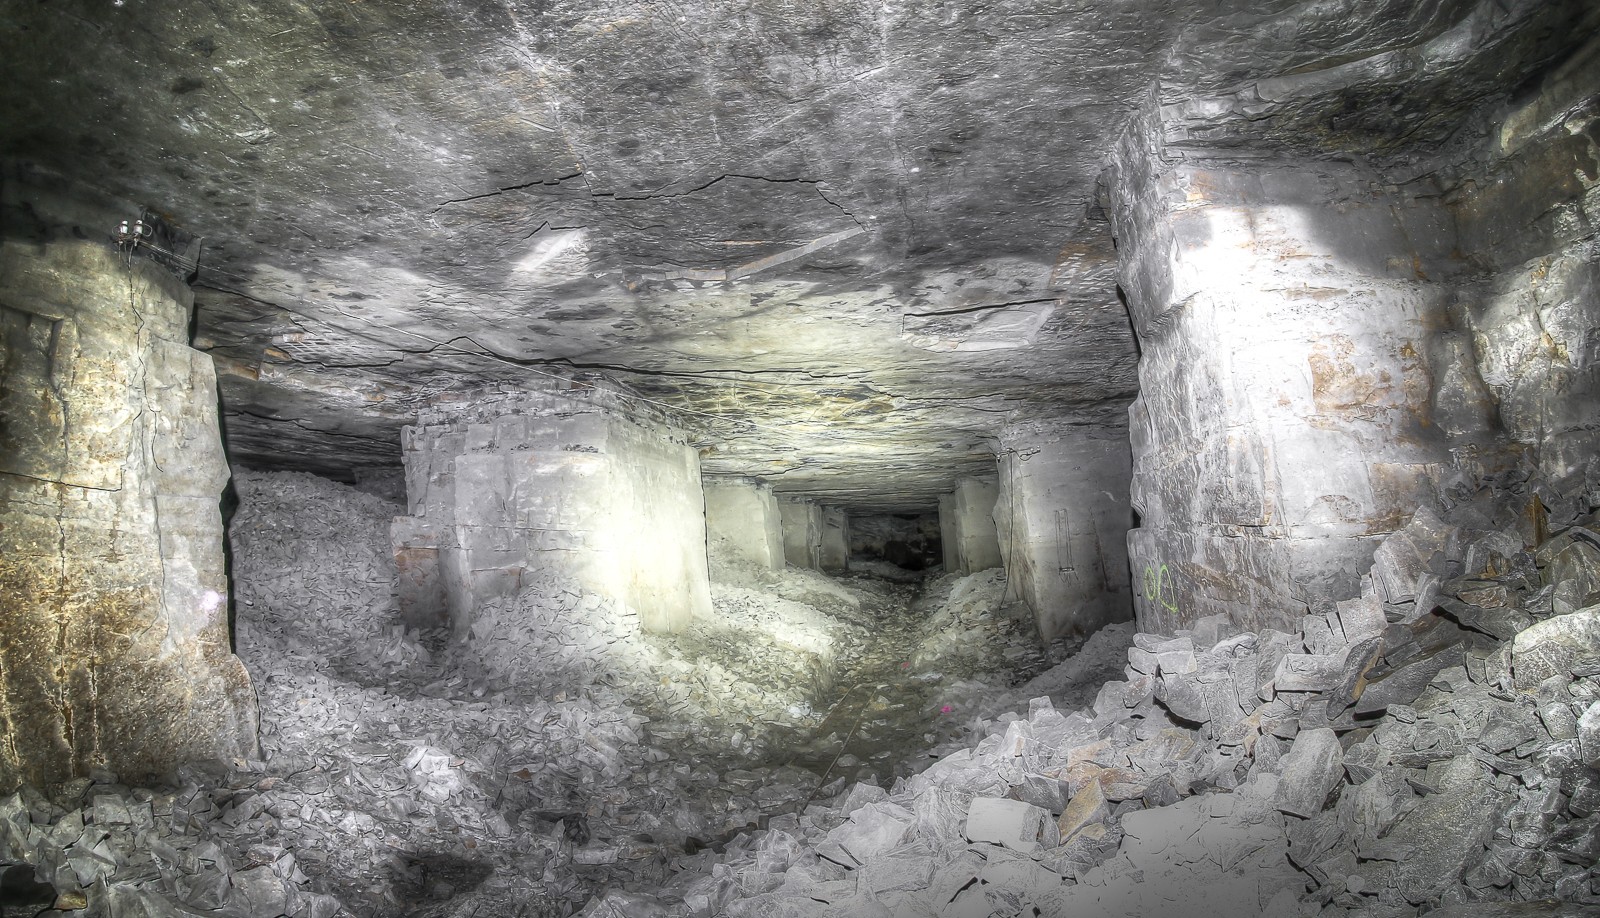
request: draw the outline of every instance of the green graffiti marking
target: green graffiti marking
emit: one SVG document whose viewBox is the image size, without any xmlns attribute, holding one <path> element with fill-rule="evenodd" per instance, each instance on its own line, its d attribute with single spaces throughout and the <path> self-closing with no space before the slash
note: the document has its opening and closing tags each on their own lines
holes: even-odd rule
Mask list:
<svg viewBox="0 0 1600 918">
<path fill-rule="evenodd" d="M 1158 603 L 1170 613 L 1177 613 L 1178 608 L 1175 590 L 1169 579 L 1169 573 L 1167 565 L 1163 563 L 1158 568 L 1146 563 L 1143 572 L 1143 596 L 1148 601 Z"/>
</svg>

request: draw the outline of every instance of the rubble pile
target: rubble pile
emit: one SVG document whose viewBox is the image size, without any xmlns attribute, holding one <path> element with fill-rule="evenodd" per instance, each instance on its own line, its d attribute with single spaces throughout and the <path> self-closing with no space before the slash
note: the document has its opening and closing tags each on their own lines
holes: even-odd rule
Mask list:
<svg viewBox="0 0 1600 918">
<path fill-rule="evenodd" d="M 771 767 L 757 728 L 804 718 L 786 711 L 787 697 L 769 698 L 751 663 L 738 673 L 699 660 L 714 629 L 710 623 L 669 639 L 641 634 L 638 617 L 621 604 L 551 578 L 531 578 L 520 593 L 478 608 L 462 643 L 402 629 L 391 605 L 369 601 L 341 620 L 347 606 L 321 607 L 332 581 L 364 573 L 331 551 L 332 563 L 318 563 L 325 506 L 369 499 L 330 482 L 267 475 L 259 491 L 273 502 L 253 508 L 234 550 L 242 572 L 284 563 L 281 542 L 309 544 L 296 563 L 311 587 L 303 597 L 279 591 L 284 582 L 263 577 L 252 585 L 259 602 L 240 611 L 259 643 L 240 648 L 262 694 L 263 775 L 275 779 L 268 802 L 290 817 L 211 829 L 234 851 L 261 843 L 249 830 L 288 834 L 308 874 L 358 915 L 412 914 L 420 900 L 442 914 L 492 912 L 569 915 L 601 887 L 621 883 L 656 886 L 668 881 L 667 856 L 743 829 L 814 791 L 818 778 L 797 768 Z M 825 646 L 828 620 L 791 604 L 781 609 L 797 640 Z M 383 531 L 392 507 L 344 505 L 338 526 Z M 783 673 L 798 672 L 814 655 L 769 641 L 761 665 Z M 336 659 L 308 655 L 307 646 L 338 649 Z M 750 611 L 741 639 L 748 648 L 757 612 Z M 358 533 L 332 535 L 358 545 Z M 382 681 L 355 677 L 383 671 Z"/>
<path fill-rule="evenodd" d="M 529 914 L 569 914 L 604 887 L 673 891 L 686 901 L 705 901 L 717 878 L 697 875 L 691 850 L 725 841 L 818 796 L 834 795 L 858 774 L 889 774 L 919 743 L 958 735 L 969 709 L 938 719 L 945 731 L 925 735 L 930 682 L 908 666 L 910 646 L 978 645 L 971 671 L 992 681 L 968 680 L 974 699 L 1020 680 L 1004 666 L 1027 639 L 1011 619 L 983 608 L 1002 588 L 993 573 L 951 581 L 957 599 L 930 620 L 926 606 L 912 608 L 913 589 L 861 578 L 841 583 L 813 572 L 789 571 L 767 577 L 761 590 L 719 583 L 712 592 L 717 615 L 675 635 L 646 634 L 626 606 L 549 578 L 528 580 L 520 594 L 483 604 L 458 644 L 398 628 L 392 608 L 370 600 L 345 621 L 315 604 L 331 587 L 313 582 L 306 599 L 276 591 L 285 582 L 262 576 L 240 618 L 268 640 L 240 648 L 262 691 L 264 764 L 253 777 L 277 778 L 265 803 L 296 816 L 214 833 L 234 852 L 262 842 L 248 830 L 288 832 L 308 875 L 358 915 L 396 914 L 408 897 L 470 915 L 469 906 L 503 910 L 512 902 Z M 351 494 L 327 481 L 270 475 L 255 492 L 273 503 L 255 509 L 235 548 L 242 572 L 296 563 L 305 578 L 376 580 L 385 563 L 363 569 L 318 544 L 326 507 Z M 854 734 L 873 749 L 852 763 L 839 727 L 867 692 L 831 703 L 868 676 L 910 687 L 918 702 L 910 708 L 882 693 Z M 381 502 L 340 512 L 340 526 L 381 531 L 393 509 Z M 329 531 L 329 539 L 360 545 L 359 533 Z M 306 654 L 312 646 L 338 648 L 335 660 Z M 285 560 L 291 545 L 303 545 L 299 559 Z M 355 677 L 382 671 L 382 681 Z"/>
<path fill-rule="evenodd" d="M 1360 597 L 1305 615 L 1300 630 L 1235 633 L 1218 617 L 1171 636 L 1135 635 L 1123 679 L 1105 682 L 1088 708 L 1064 711 L 1047 695 L 981 726 L 982 737 L 886 790 L 863 784 L 740 838 L 698 868 L 719 881 L 709 902 L 602 898 L 585 915 L 827 916 L 1212 915 L 1331 916 L 1502 915 L 1473 904 L 1544 902 L 1530 913 L 1572 915 L 1600 912 L 1600 577 L 1595 490 L 1564 495 L 1515 473 L 1476 487 L 1459 483 L 1381 546 Z"/>
<path fill-rule="evenodd" d="M 719 584 L 713 588 L 714 618 L 697 620 L 677 635 L 642 632 L 638 616 L 621 604 L 548 577 L 530 580 L 517 596 L 488 602 L 475 614 L 463 652 L 451 656 L 454 671 L 490 700 L 565 692 L 580 687 L 604 687 L 610 700 L 648 715 L 647 735 L 672 745 L 678 758 L 698 761 L 708 758 L 751 768 L 770 761 L 814 722 L 813 705 L 830 687 L 833 662 L 840 649 L 866 642 L 867 630 L 801 603 L 742 587 Z"/>
<path fill-rule="evenodd" d="M 240 650 L 260 695 L 262 758 L 216 769 L 186 768 L 175 786 L 159 790 L 124 787 L 109 773 L 40 794 L 29 789 L 0 802 L 0 858 L 22 872 L 7 881 L 5 902 L 40 898 L 27 915 L 53 904 L 93 918 L 211 914 L 239 918 L 358 916 L 571 915 L 602 889 L 621 885 L 660 888 L 672 881 L 669 859 L 759 824 L 817 790 L 818 776 L 795 767 L 773 767 L 751 724 L 807 718 L 760 694 L 759 665 L 781 673 L 801 671 L 829 641 L 855 640 L 856 632 L 776 599 L 765 609 L 726 610 L 745 640 L 782 614 L 790 629 L 786 644 L 769 637 L 764 656 L 735 672 L 701 664 L 693 635 L 678 635 L 671 650 L 639 635 L 637 617 L 615 603 L 551 580 L 484 609 L 464 645 L 402 628 L 389 596 L 385 533 L 394 505 L 311 475 L 242 475 L 232 533 Z"/>
<path fill-rule="evenodd" d="M 1106 626 L 1080 642 L 1075 642 L 1077 649 L 1060 662 L 1011 690 L 992 694 L 978 705 L 976 713 L 979 717 L 993 719 L 1006 712 L 1024 709 L 1036 697 L 1049 696 L 1055 706 L 1065 710 L 1073 710 L 1090 706 L 1104 683 L 1122 679 L 1135 632 L 1134 622 L 1125 622 Z"/>
<path fill-rule="evenodd" d="M 388 524 L 404 507 L 386 499 L 306 473 L 262 473 L 238 471 L 232 481 L 239 503 L 229 523 L 236 646 L 242 648 L 279 647 L 290 653 L 318 658 L 333 656 L 335 666 L 364 681 L 379 681 L 426 658 L 427 650 L 397 622 L 392 595 L 395 573 Z"/>
<path fill-rule="evenodd" d="M 970 916 L 1086 915 L 1465 916 L 1474 904 L 1560 900 L 1572 915 L 1600 910 L 1600 492 L 1564 493 L 1514 473 L 1480 486 L 1459 482 L 1380 547 L 1360 597 L 1313 610 L 1295 631 L 1237 632 L 1219 617 L 1166 637 L 1113 625 L 1049 670 L 995 572 L 937 579 L 926 592 L 865 579 L 819 585 L 808 575 L 774 578 L 770 590 L 717 586 L 717 617 L 676 636 L 645 635 L 625 607 L 551 580 L 483 608 L 460 644 L 404 630 L 374 584 L 388 575 L 375 547 L 392 505 L 307 476 L 242 476 L 234 549 L 240 584 L 239 647 L 262 697 L 262 760 L 186 769 L 165 789 L 130 788 L 108 773 L 0 799 L 0 847 L 6 903 L 60 918 L 189 915 L 270 918 L 532 916 Z"/>
<path fill-rule="evenodd" d="M 1033 675 L 1048 667 L 1035 630 L 1022 603 L 1008 599 L 1008 583 L 1004 570 L 997 568 L 968 575 L 947 575 L 930 582 L 918 607 L 929 610 L 919 624 L 918 640 L 911 658 L 912 668 L 923 674 L 937 674 L 944 680 L 969 680 L 984 684 L 984 692 L 991 694 L 994 686 L 1014 681 L 1019 674 Z"/>
<path fill-rule="evenodd" d="M 1004 572 L 992 570 L 968 575 L 945 575 L 915 587 L 853 573 L 845 582 L 879 596 L 862 625 L 870 630 L 870 638 L 845 645 L 836 665 L 835 688 L 825 718 L 806 736 L 792 742 L 793 761 L 831 778 L 840 776 L 886 782 L 919 771 L 935 759 L 933 749 L 965 737 L 975 713 L 1047 666 L 1031 624 L 1019 616 L 1020 603 L 1006 604 Z"/>
<path fill-rule="evenodd" d="M 49 797 L 28 786 L 0 801 L 0 860 L 9 865 L 0 902 L 5 914 L 90 918 L 165 918 L 176 915 L 211 914 L 242 917 L 292 915 L 296 918 L 333 918 L 341 909 L 335 898 L 309 890 L 295 853 L 280 846 L 264 845 L 231 852 L 208 831 L 208 818 L 234 818 L 240 812 L 230 806 L 231 794 L 204 791 L 194 781 L 201 774 L 190 770 L 181 789 L 157 791 L 121 785 L 114 774 L 102 771 L 53 789 Z"/>
</svg>

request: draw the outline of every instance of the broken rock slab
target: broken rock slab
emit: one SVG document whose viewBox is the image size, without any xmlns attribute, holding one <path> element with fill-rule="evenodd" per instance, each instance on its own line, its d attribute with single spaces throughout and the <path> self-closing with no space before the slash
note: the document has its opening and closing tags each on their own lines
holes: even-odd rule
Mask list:
<svg viewBox="0 0 1600 918">
<path fill-rule="evenodd" d="M 1517 635 L 1512 644 L 1512 675 L 1515 688 L 1522 692 L 1534 691 L 1545 679 L 1555 676 L 1570 677 L 1600 673 L 1600 607 L 1592 607 L 1565 615 L 1559 615 L 1536 623 Z"/>
<path fill-rule="evenodd" d="M 1487 902 L 1452 905 L 1428 913 L 1431 918 L 1591 918 L 1600 913 L 1592 906 L 1550 899 L 1522 902 Z"/>
<path fill-rule="evenodd" d="M 1310 818 L 1320 812 L 1330 793 L 1340 782 L 1343 776 L 1343 751 L 1337 736 L 1330 727 L 1302 730 L 1296 737 L 1292 748 L 1283 758 L 1275 804 L 1278 810 L 1301 818 Z"/>
<path fill-rule="evenodd" d="M 1110 809 L 1101 782 L 1091 781 L 1072 797 L 1058 821 L 1058 831 L 1063 843 L 1068 843 L 1084 828 L 1102 823 L 1109 817 Z"/>
<path fill-rule="evenodd" d="M 1459 880 L 1467 864 L 1501 824 L 1501 816 L 1509 801 L 1497 791 L 1485 769 L 1470 756 L 1460 756 L 1429 770 L 1436 783 L 1435 790 L 1420 799 L 1416 808 L 1396 822 L 1385 840 L 1398 849 L 1407 850 L 1409 855 L 1390 865 L 1375 860 L 1362 864 L 1361 873 L 1370 882 L 1392 881 L 1406 901 L 1416 904 L 1430 901 Z"/>
<path fill-rule="evenodd" d="M 987 842 L 1025 853 L 1031 853 L 1041 848 L 1041 836 L 1048 822 L 1054 828 L 1047 811 L 1022 801 L 988 797 L 975 797 L 969 809 L 965 829 L 965 836 L 971 843 Z M 1048 847 L 1055 847 L 1053 838 L 1046 838 Z"/>
</svg>

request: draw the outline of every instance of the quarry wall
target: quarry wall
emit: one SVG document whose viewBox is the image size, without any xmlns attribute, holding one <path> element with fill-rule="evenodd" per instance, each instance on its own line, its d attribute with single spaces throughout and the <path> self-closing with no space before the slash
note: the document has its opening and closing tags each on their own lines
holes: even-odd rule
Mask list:
<svg viewBox="0 0 1600 918">
<path fill-rule="evenodd" d="M 184 761 L 255 755 L 257 707 L 248 675 L 231 651 L 219 497 L 229 475 L 219 435 L 215 375 L 210 358 L 188 347 L 192 294 L 179 276 L 137 254 L 127 258 L 110 245 L 108 235 L 120 219 L 138 216 L 138 208 L 39 176 L 0 175 L 0 536 L 0 790 L 27 783 L 43 786 L 105 767 L 131 779 L 162 775 Z"/>
</svg>

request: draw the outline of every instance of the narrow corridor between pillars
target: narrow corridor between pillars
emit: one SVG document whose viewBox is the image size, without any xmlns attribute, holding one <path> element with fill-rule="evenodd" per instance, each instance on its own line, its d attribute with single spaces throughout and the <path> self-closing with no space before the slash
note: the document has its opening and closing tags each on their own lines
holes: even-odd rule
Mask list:
<svg viewBox="0 0 1600 918">
<path fill-rule="evenodd" d="M 841 581 L 872 596 L 862 613 L 870 621 L 867 641 L 844 649 L 834 665 L 832 687 L 815 706 L 822 716 L 785 762 L 816 772 L 826 783 L 838 778 L 873 779 L 886 786 L 895 778 L 924 769 L 940 744 L 957 738 L 994 690 L 1022 683 L 1048 665 L 1023 609 L 1004 603 L 1006 583 L 999 569 L 967 577 L 945 576 L 912 583 L 895 583 L 856 574 Z"/>
<path fill-rule="evenodd" d="M 754 827 L 798 826 L 818 807 L 860 782 L 884 786 L 982 738 L 994 718 L 1043 693 L 1082 705 L 1122 666 L 1122 647 L 1080 656 L 1024 685 L 1045 664 L 1031 619 L 999 568 L 902 584 L 859 573 L 833 577 L 789 565 L 777 570 L 722 565 L 709 584 L 711 610 L 675 633 L 649 632 L 631 607 L 549 571 L 523 571 L 516 593 L 481 600 L 464 622 L 409 628 L 396 605 L 390 524 L 399 508 L 389 500 L 309 474 L 236 475 L 239 509 L 231 524 L 239 652 L 260 692 L 262 758 L 220 775 L 192 774 L 173 807 L 239 864 L 266 843 L 295 853 L 296 868 L 358 918 L 484 914 L 569 915 L 606 889 L 662 887 L 690 875 L 711 884 L 709 858 L 727 856 Z"/>
</svg>

